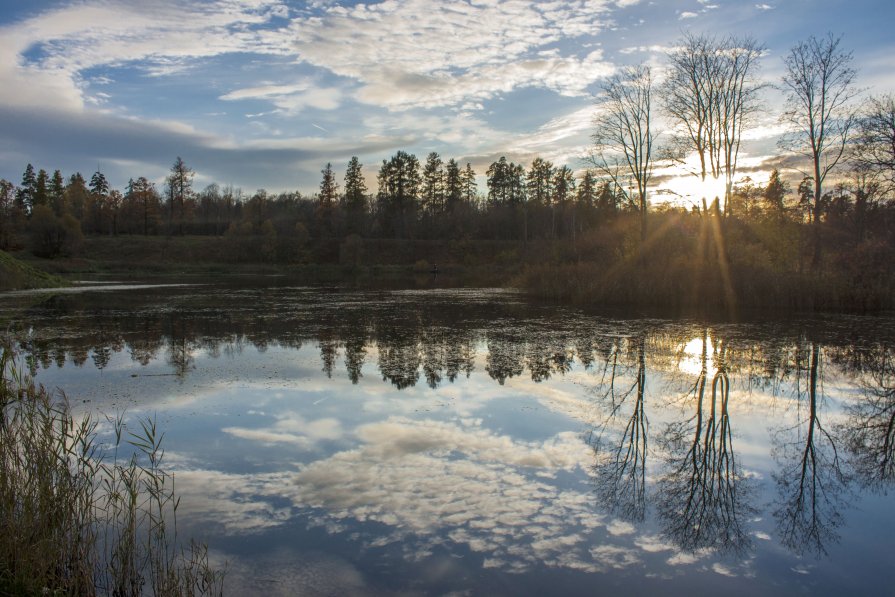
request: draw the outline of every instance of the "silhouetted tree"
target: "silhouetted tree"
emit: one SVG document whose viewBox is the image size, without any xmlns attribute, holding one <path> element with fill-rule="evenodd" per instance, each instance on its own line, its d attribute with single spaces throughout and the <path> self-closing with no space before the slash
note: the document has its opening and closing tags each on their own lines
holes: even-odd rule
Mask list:
<svg viewBox="0 0 895 597">
<path fill-rule="evenodd" d="M 623 190 L 629 181 L 632 187 L 636 187 L 636 199 L 641 218 L 641 244 L 646 240 L 648 203 L 647 192 L 653 170 L 653 148 L 655 133 L 652 127 L 652 79 L 650 67 L 643 65 L 627 67 L 607 79 L 602 88 L 602 98 L 596 118 L 593 136 L 594 150 L 590 160 L 598 170 Z"/>
<path fill-rule="evenodd" d="M 869 98 L 858 120 L 852 161 L 858 170 L 869 173 L 874 180 L 880 184 L 883 193 L 889 193 L 895 190 L 895 95 L 890 93 L 881 96 Z"/>
<path fill-rule="evenodd" d="M 407 238 L 412 235 L 414 226 L 421 183 L 419 163 L 416 157 L 403 151 L 399 151 L 389 160 L 383 162 L 378 175 L 379 189 L 377 197 L 380 226 L 383 232 L 393 234 L 399 238 Z"/>
<path fill-rule="evenodd" d="M 362 165 L 354 155 L 350 160 L 347 167 L 344 179 L 343 209 L 346 213 L 348 232 L 358 234 L 363 234 L 365 227 L 365 218 L 367 207 L 367 189 L 362 170 Z"/>
<path fill-rule="evenodd" d="M 178 155 L 166 179 L 167 187 L 167 198 L 169 202 L 169 230 L 173 230 L 175 224 L 179 234 L 184 234 L 184 225 L 187 218 L 187 210 L 192 197 L 192 182 L 195 173 L 184 162 Z"/>
<path fill-rule="evenodd" d="M 712 36 L 688 33 L 670 54 L 671 72 L 662 89 L 666 110 L 673 120 L 687 132 L 672 145 L 672 155 L 681 162 L 694 150 L 699 160 L 698 176 L 704 185 L 709 178 L 724 182 L 725 213 L 730 214 L 729 200 L 735 178 L 742 132 L 759 109 L 757 97 L 760 86 L 755 79 L 758 61 L 764 49 L 750 37 L 728 37 L 720 39 Z M 707 199 L 723 199 L 702 196 L 703 211 L 707 210 Z"/>
<path fill-rule="evenodd" d="M 810 172 L 806 173 L 813 183 L 812 203 L 813 241 L 812 268 L 817 269 L 821 257 L 820 226 L 822 209 L 823 185 L 829 173 L 838 165 L 846 150 L 854 122 L 854 109 L 851 104 L 858 91 L 854 84 L 856 72 L 852 65 L 853 55 L 840 48 L 841 39 L 829 34 L 822 38 L 810 37 L 794 46 L 784 60 L 786 69 L 782 82 L 788 92 L 786 108 L 782 118 L 794 131 L 782 139 L 782 146 L 805 156 L 810 160 Z"/>
<path fill-rule="evenodd" d="M 65 182 L 60 170 L 54 171 L 49 187 L 49 203 L 57 216 L 61 216 L 68 211 L 66 203 L 65 190 Z"/>
<path fill-rule="evenodd" d="M 33 206 L 36 189 L 36 177 L 33 166 L 29 163 L 26 168 L 23 174 L 22 181 L 16 193 L 16 204 L 26 215 L 30 215 Z"/>
</svg>

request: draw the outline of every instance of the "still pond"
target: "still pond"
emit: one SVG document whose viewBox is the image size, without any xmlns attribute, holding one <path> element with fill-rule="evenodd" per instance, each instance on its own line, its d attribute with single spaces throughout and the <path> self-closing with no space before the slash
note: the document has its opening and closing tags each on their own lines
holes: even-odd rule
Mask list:
<svg viewBox="0 0 895 597">
<path fill-rule="evenodd" d="M 754 317 L 732 322 L 589 313 L 569 307 L 533 303 L 509 290 L 425 287 L 408 290 L 305 286 L 282 278 L 247 281 L 215 280 L 182 285 L 88 284 L 71 293 L 0 293 L 0 323 L 15 335 L 22 356 L 40 384 L 64 389 L 76 409 L 137 420 L 155 416 L 164 433 L 165 461 L 175 474 L 181 534 L 206 541 L 217 562 L 229 562 L 225 589 L 231 595 L 565 594 L 881 595 L 895 588 L 895 315 Z"/>
</svg>

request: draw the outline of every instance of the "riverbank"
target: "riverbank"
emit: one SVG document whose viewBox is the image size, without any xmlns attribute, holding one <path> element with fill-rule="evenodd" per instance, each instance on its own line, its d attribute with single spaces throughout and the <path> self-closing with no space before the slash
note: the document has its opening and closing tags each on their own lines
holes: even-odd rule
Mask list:
<svg viewBox="0 0 895 597">
<path fill-rule="evenodd" d="M 68 286 L 69 282 L 61 277 L 50 273 L 14 257 L 4 251 L 0 250 L 0 291 L 13 290 L 62 287 Z"/>
</svg>

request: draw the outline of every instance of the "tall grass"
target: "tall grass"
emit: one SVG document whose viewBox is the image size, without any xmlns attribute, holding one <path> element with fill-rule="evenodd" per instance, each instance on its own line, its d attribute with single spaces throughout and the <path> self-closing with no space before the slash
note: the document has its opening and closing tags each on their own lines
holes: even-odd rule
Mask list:
<svg viewBox="0 0 895 597">
<path fill-rule="evenodd" d="M 162 438 L 153 419 L 142 422 L 138 431 L 127 430 L 121 417 L 111 420 L 115 440 L 101 445 L 96 421 L 89 416 L 74 416 L 64 395 L 46 390 L 21 370 L 11 340 L 0 339 L 0 595 L 112 595 L 118 597 L 142 595 L 205 595 L 222 593 L 223 571 L 211 567 L 206 546 L 191 541 L 183 546 L 177 534 L 176 515 L 179 502 L 174 490 L 174 476 L 163 468 Z"/>
</svg>

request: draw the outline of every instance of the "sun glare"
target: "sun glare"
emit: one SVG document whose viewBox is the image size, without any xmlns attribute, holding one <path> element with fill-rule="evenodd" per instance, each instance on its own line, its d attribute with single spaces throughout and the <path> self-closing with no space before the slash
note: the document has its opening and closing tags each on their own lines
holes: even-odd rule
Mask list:
<svg viewBox="0 0 895 597">
<path fill-rule="evenodd" d="M 699 375 L 703 368 L 702 353 L 703 355 L 703 338 L 697 337 L 686 343 L 680 350 L 681 357 L 678 366 L 679 370 L 684 373 L 691 375 Z M 714 366 L 712 355 L 713 353 L 713 347 L 711 339 L 707 337 L 705 347 L 706 357 L 705 366 L 707 371 L 711 371 Z"/>
</svg>

